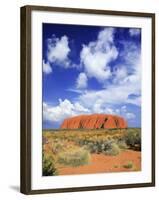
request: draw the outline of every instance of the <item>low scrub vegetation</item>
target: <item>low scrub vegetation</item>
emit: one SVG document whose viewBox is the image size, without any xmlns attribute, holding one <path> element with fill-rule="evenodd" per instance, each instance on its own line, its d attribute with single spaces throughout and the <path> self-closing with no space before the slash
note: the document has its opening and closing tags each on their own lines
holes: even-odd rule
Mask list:
<svg viewBox="0 0 159 200">
<path fill-rule="evenodd" d="M 124 139 L 127 145 L 131 148 L 135 150 L 137 150 L 141 151 L 141 133 L 140 129 L 129 129 L 128 128 L 127 133 L 124 137 Z"/>
<path fill-rule="evenodd" d="M 106 151 L 105 152 L 106 155 L 116 156 L 117 155 L 120 153 L 120 149 L 118 145 L 116 143 L 112 143 L 109 149 Z"/>
<path fill-rule="evenodd" d="M 56 167 L 55 167 L 53 158 L 51 156 L 47 156 L 43 154 L 43 176 L 51 176 L 59 174 L 57 172 L 57 171 Z"/>
<path fill-rule="evenodd" d="M 58 163 L 66 165 L 75 167 L 78 166 L 84 165 L 89 163 L 90 159 L 90 153 L 86 150 L 82 148 L 80 148 L 70 151 L 63 152 L 58 155 Z"/>
<path fill-rule="evenodd" d="M 107 129 L 91 130 L 82 129 L 74 130 L 53 130 L 43 131 L 43 176 L 55 175 L 59 172 L 57 170 L 59 165 L 66 166 L 71 166 L 75 167 L 88 164 L 91 158 L 91 154 L 102 154 L 112 156 L 117 156 L 120 152 L 125 150 L 130 149 L 138 151 L 141 151 L 141 129 L 137 128 L 130 128 L 126 129 L 113 129 L 105 130 Z M 126 163 L 123 167 L 128 169 L 133 167 L 133 163 L 129 162 L 131 163 Z"/>
<path fill-rule="evenodd" d="M 80 142 L 81 147 L 82 146 L 84 145 L 86 149 L 87 148 L 90 152 L 91 153 L 98 153 L 96 154 L 102 153 L 108 155 L 115 155 L 119 154 L 120 150 L 118 144 L 114 141 L 116 140 L 109 139 L 111 140 L 99 141 L 92 141 L 84 142 L 84 143 L 83 145 L 83 142 Z"/>
<path fill-rule="evenodd" d="M 133 162 L 129 161 L 129 162 L 123 165 L 124 168 L 129 169 L 133 168 Z"/>
</svg>

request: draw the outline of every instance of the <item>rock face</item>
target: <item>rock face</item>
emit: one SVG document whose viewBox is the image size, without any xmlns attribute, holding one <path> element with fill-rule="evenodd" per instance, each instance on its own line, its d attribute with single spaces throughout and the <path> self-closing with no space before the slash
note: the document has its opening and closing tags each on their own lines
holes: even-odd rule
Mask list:
<svg viewBox="0 0 159 200">
<path fill-rule="evenodd" d="M 102 128 L 106 129 L 117 128 L 127 128 L 127 124 L 126 120 L 122 117 L 116 115 L 104 114 L 92 114 L 90 115 L 81 115 L 65 119 L 61 125 L 60 128 L 63 129 L 77 129 L 81 128 L 88 129 L 98 129 Z"/>
</svg>

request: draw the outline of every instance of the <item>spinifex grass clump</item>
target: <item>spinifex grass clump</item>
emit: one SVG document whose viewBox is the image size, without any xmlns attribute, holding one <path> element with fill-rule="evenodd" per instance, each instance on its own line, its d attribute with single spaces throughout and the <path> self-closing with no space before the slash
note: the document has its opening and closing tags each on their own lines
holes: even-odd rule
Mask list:
<svg viewBox="0 0 159 200">
<path fill-rule="evenodd" d="M 97 154 L 102 153 L 108 155 L 112 155 L 114 156 L 119 154 L 120 153 L 120 149 L 118 145 L 116 140 L 110 139 L 108 139 L 104 141 L 96 140 L 88 141 L 84 141 L 82 142 L 81 140 L 80 144 L 83 146 L 84 144 L 85 148 L 87 148 L 90 152 L 91 153 L 99 153 Z"/>
<path fill-rule="evenodd" d="M 117 139 L 117 144 L 120 149 L 123 150 L 128 149 L 128 145 L 127 145 L 125 140 L 123 139 L 119 139 L 118 141 Z"/>
<path fill-rule="evenodd" d="M 120 153 L 120 149 L 118 145 L 115 143 L 111 143 L 111 145 L 109 149 L 105 151 L 105 154 L 108 155 L 115 156 L 119 154 Z"/>
<path fill-rule="evenodd" d="M 129 162 L 123 165 L 123 167 L 127 169 L 131 169 L 133 166 L 133 162 L 129 161 Z"/>
<path fill-rule="evenodd" d="M 74 167 L 84 165 L 89 163 L 90 159 L 90 153 L 86 150 L 83 148 L 78 148 L 76 149 L 64 152 L 61 152 L 58 156 L 58 160 L 57 160 L 59 164 L 67 165 L 68 166 L 72 166 Z"/>
<path fill-rule="evenodd" d="M 43 176 L 51 176 L 59 174 L 57 172 L 57 171 L 56 167 L 55 167 L 53 158 L 51 156 L 45 155 L 43 153 L 43 161 L 42 165 L 43 169 Z"/>
<path fill-rule="evenodd" d="M 124 138 L 127 145 L 132 149 L 141 151 L 141 130 L 139 129 L 135 129 L 135 128 L 133 129 L 129 129 L 128 128 L 127 133 Z"/>
</svg>

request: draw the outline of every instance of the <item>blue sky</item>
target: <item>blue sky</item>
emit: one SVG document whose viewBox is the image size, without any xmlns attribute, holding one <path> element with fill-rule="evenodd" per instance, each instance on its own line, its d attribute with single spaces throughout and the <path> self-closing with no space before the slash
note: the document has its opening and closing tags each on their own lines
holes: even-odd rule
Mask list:
<svg viewBox="0 0 159 200">
<path fill-rule="evenodd" d="M 42 62 L 43 66 L 43 128 L 58 128 L 59 126 L 65 118 L 81 114 L 102 113 L 121 115 L 127 120 L 129 127 L 141 127 L 141 30 L 137 28 L 104 27 L 94 26 L 73 25 L 53 24 L 43 24 L 43 58 Z"/>
</svg>

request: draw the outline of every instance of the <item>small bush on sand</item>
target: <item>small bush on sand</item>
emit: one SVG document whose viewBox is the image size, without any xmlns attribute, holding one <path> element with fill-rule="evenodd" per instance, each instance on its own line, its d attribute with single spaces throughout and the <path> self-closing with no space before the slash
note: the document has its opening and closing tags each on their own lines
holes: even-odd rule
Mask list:
<svg viewBox="0 0 159 200">
<path fill-rule="evenodd" d="M 56 167 L 55 167 L 53 158 L 49 156 L 47 156 L 43 154 L 43 161 L 42 165 L 43 169 L 43 176 L 51 176 L 59 174 L 57 172 L 57 171 Z"/>
<path fill-rule="evenodd" d="M 118 145 L 115 140 L 109 139 L 108 141 L 108 139 L 104 141 L 96 141 L 88 143 L 89 144 L 84 147 L 87 148 L 90 152 L 91 153 L 99 153 L 97 154 L 102 153 L 108 155 L 118 155 L 120 153 L 120 149 Z"/>
<path fill-rule="evenodd" d="M 131 169 L 133 166 L 133 162 L 129 161 L 128 163 L 123 165 L 123 167 L 127 169 Z"/>
<path fill-rule="evenodd" d="M 52 153 L 56 155 L 56 154 L 64 149 L 64 145 L 62 141 L 60 143 L 60 139 L 59 141 L 57 141 L 53 143 L 52 144 Z"/>
<path fill-rule="evenodd" d="M 70 150 L 65 152 L 61 152 L 58 156 L 58 160 L 57 160 L 59 164 L 67 165 L 68 166 L 72 166 L 74 167 L 84 165 L 89 163 L 90 159 L 90 153 L 86 150 L 83 148 L 78 148 L 74 150 Z"/>
<path fill-rule="evenodd" d="M 141 150 L 141 131 L 137 129 L 132 129 L 128 130 L 126 137 L 125 135 L 125 140 L 127 145 L 131 147 L 130 148 L 137 150 Z"/>
<path fill-rule="evenodd" d="M 105 152 L 106 155 L 116 156 L 117 155 L 120 153 L 120 149 L 118 145 L 116 143 L 112 143 L 110 148 L 107 150 Z"/>
<path fill-rule="evenodd" d="M 120 140 L 117 141 L 117 144 L 120 149 L 128 149 L 128 147 L 125 141 L 120 139 Z"/>
</svg>

